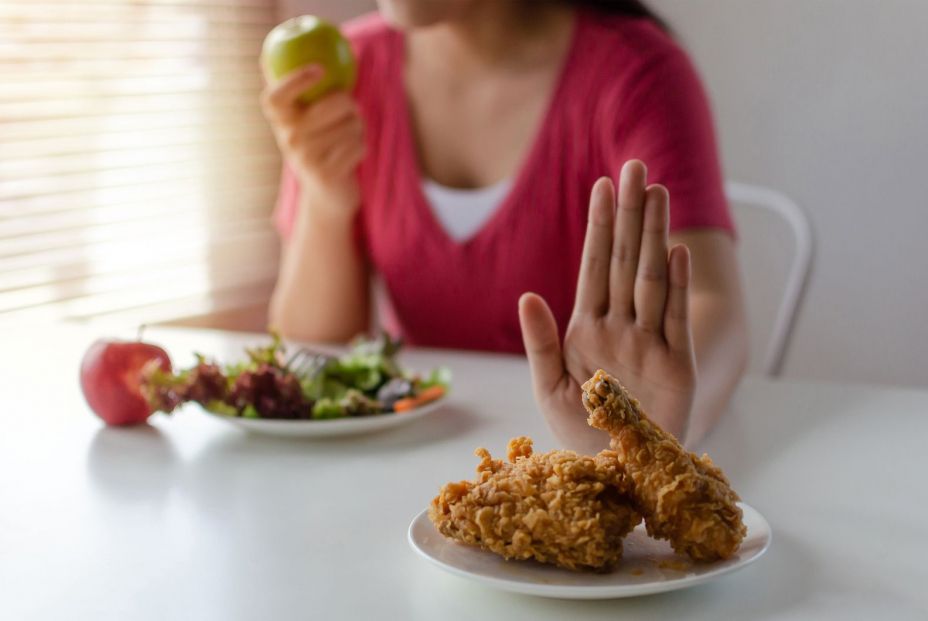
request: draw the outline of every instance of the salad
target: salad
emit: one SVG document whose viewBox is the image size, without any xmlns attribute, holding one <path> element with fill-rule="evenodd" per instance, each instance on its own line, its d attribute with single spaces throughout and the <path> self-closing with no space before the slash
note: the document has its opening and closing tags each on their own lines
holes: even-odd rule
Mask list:
<svg viewBox="0 0 928 621">
<path fill-rule="evenodd" d="M 184 403 L 195 402 L 211 412 L 228 416 L 265 419 L 316 420 L 401 413 L 442 397 L 450 387 L 450 370 L 437 368 L 425 375 L 403 370 L 395 360 L 402 342 L 383 333 L 377 338 L 356 340 L 347 354 L 338 357 L 302 348 L 289 357 L 281 340 L 275 334 L 269 346 L 246 350 L 246 360 L 223 366 L 198 354 L 196 366 L 174 372 L 153 364 L 143 370 L 141 389 L 152 409 L 170 413 Z"/>
</svg>

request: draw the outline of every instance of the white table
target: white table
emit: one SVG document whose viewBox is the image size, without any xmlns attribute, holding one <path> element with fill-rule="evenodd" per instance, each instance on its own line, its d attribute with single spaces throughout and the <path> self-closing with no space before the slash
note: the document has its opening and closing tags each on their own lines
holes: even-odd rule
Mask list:
<svg viewBox="0 0 928 621">
<path fill-rule="evenodd" d="M 189 408 L 172 418 L 158 415 L 150 428 L 106 429 L 86 409 L 77 384 L 78 361 L 92 333 L 51 328 L 30 334 L 5 330 L 0 437 L 0 620 L 42 620 L 431 619 L 927 619 L 928 608 L 928 391 L 746 379 L 722 424 L 703 446 L 726 471 L 745 500 L 765 514 L 774 529 L 773 547 L 764 558 L 744 570 L 691 590 L 634 599 L 592 602 L 551 600 L 498 592 L 445 573 L 418 558 L 406 545 L 406 527 L 444 482 L 472 476 L 477 445 L 501 453 L 511 435 L 531 434 L 539 451 L 555 445 L 533 407 L 525 362 L 515 357 L 410 351 L 404 361 L 418 369 L 446 363 L 456 375 L 451 405 L 415 426 L 361 438 L 296 442 L 248 435 Z M 182 365 L 194 349 L 228 358 L 254 339 L 217 333 L 151 330 L 147 338 L 165 345 Z"/>
</svg>

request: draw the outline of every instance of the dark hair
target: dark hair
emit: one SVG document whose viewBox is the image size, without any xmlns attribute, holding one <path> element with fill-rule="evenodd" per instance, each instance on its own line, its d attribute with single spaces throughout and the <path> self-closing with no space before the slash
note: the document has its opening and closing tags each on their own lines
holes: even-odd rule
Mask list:
<svg viewBox="0 0 928 621">
<path fill-rule="evenodd" d="M 643 3 L 639 0 L 561 0 L 565 3 L 574 7 L 590 9 L 604 13 L 647 18 L 652 20 L 664 29 L 667 29 L 666 23 Z"/>
</svg>

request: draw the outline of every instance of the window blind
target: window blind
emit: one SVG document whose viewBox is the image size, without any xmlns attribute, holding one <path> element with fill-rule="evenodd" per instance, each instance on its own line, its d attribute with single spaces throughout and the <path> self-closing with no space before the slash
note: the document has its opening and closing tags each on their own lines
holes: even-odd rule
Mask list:
<svg viewBox="0 0 928 621">
<path fill-rule="evenodd" d="M 275 0 L 1 0 L 0 5 L 0 320 L 117 318 L 149 322 L 204 315 L 266 304 L 275 277 L 278 247 L 269 219 L 279 176 L 279 155 L 257 105 L 261 82 L 257 61 L 263 37 L 278 20 Z"/>
</svg>

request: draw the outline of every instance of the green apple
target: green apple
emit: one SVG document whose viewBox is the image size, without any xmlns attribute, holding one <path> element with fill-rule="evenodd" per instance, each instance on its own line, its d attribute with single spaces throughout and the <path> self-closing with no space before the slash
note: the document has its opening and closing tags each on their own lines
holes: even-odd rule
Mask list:
<svg viewBox="0 0 928 621">
<path fill-rule="evenodd" d="M 263 44 L 262 59 L 269 76 L 276 80 L 293 71 L 309 64 L 319 64 L 326 71 L 318 83 L 301 95 L 301 100 L 310 103 L 324 94 L 336 89 L 350 90 L 354 85 L 356 77 L 356 64 L 349 43 L 335 26 L 312 15 L 303 15 L 283 22 L 270 31 Z"/>
</svg>

